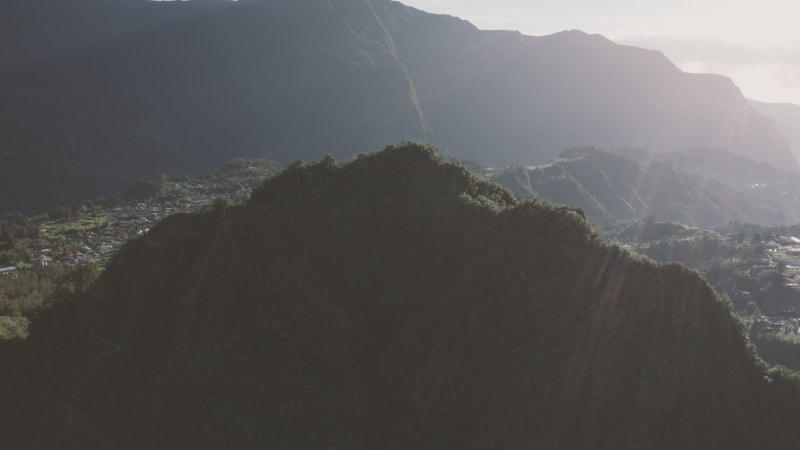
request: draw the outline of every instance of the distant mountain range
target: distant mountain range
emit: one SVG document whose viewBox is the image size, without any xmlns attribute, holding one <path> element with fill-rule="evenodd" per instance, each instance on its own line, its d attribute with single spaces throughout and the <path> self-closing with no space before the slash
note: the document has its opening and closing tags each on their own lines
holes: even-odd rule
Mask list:
<svg viewBox="0 0 800 450">
<path fill-rule="evenodd" d="M 716 227 L 733 221 L 763 224 L 793 223 L 800 220 L 800 180 L 795 173 L 779 170 L 765 164 L 719 150 L 700 149 L 666 154 L 628 150 L 603 151 L 590 148 L 568 149 L 546 164 L 540 165 L 507 167 L 499 169 L 476 168 L 489 178 L 508 188 L 519 198 L 533 196 L 561 204 L 572 204 L 580 207 L 592 218 L 642 219 L 652 215 L 659 219 L 706 227 Z"/>
<path fill-rule="evenodd" d="M 389 0 L 237 1 L 152 2 L 140 0 L 101 1 L 9 0 L 0 5 L 0 48 L 5 56 L 0 64 L 0 212 L 22 210 L 33 211 L 120 189 L 131 181 L 160 171 L 176 173 L 198 171 L 238 156 L 264 156 L 286 163 L 300 158 L 316 160 L 329 153 L 341 157 L 411 138 L 431 142 L 455 155 L 495 164 L 542 164 L 569 146 L 638 147 L 661 151 L 700 147 L 721 148 L 784 168 L 798 168 L 787 143 L 773 122 L 756 113 L 730 80 L 718 76 L 683 73 L 660 53 L 616 44 L 601 36 L 572 31 L 537 38 L 507 31 L 483 31 L 458 18 L 427 13 Z"/>
</svg>

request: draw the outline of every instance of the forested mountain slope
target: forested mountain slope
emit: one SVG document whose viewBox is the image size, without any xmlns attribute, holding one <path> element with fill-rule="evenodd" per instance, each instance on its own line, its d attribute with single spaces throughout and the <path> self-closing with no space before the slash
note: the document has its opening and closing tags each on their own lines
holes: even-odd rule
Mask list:
<svg viewBox="0 0 800 450">
<path fill-rule="evenodd" d="M 660 266 L 599 239 L 579 210 L 532 201 L 518 202 L 508 192 L 438 158 L 431 148 L 410 144 L 363 156 L 341 167 L 331 157 L 313 165 L 296 164 L 255 190 L 247 204 L 198 215 L 175 215 L 125 247 L 88 291 L 68 298 L 32 322 L 29 340 L 6 343 L 2 348 L 0 400 L 9 414 L 0 423 L 0 445 L 4 448 L 210 448 L 484 449 L 488 448 L 789 449 L 797 445 L 800 410 L 797 381 L 782 373 L 768 372 L 756 360 L 729 308 L 698 275 L 678 265 Z"/>
</svg>

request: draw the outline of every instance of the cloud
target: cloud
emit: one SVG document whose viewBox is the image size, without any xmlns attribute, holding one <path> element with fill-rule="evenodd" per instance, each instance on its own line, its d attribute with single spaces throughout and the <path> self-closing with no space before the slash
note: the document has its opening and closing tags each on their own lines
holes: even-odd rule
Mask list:
<svg viewBox="0 0 800 450">
<path fill-rule="evenodd" d="M 746 96 L 764 101 L 800 103 L 800 45 L 768 45 L 758 46 L 732 43 L 708 38 L 647 36 L 634 38 L 616 39 L 617 43 L 662 51 L 669 58 L 682 69 L 688 72 L 716 73 L 731 77 Z"/>
<path fill-rule="evenodd" d="M 720 72 L 729 72 L 743 69 L 749 66 L 774 65 L 781 65 L 791 72 L 793 67 L 800 69 L 800 45 L 792 46 L 779 46 L 775 45 L 758 47 L 739 44 L 733 44 L 718 40 L 706 38 L 678 37 L 655 37 L 651 36 L 617 40 L 618 43 L 663 51 L 675 64 L 700 63 L 709 71 Z"/>
<path fill-rule="evenodd" d="M 795 64 L 793 65 L 782 65 L 776 70 L 775 77 L 785 88 L 800 88 L 800 64 Z"/>
</svg>

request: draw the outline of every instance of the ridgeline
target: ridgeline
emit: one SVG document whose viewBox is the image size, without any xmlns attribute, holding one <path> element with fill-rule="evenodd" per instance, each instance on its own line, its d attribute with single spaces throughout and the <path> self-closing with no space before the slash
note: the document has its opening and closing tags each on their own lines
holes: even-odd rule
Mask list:
<svg viewBox="0 0 800 450">
<path fill-rule="evenodd" d="M 768 370 L 757 358 L 729 308 L 697 274 L 677 265 L 660 265 L 599 239 L 580 210 L 534 201 L 519 202 L 500 187 L 439 159 L 433 148 L 405 143 L 339 166 L 331 157 L 312 165 L 297 163 L 253 191 L 250 201 L 240 206 L 220 205 L 212 212 L 171 216 L 121 250 L 97 281 L 79 294 L 71 293 L 32 322 L 28 340 L 3 343 L 0 398 L 8 417 L 0 422 L 0 448 L 93 448 L 448 449 L 526 448 L 689 449 L 795 448 L 800 436 L 798 383 L 788 371 Z"/>
<path fill-rule="evenodd" d="M 159 172 L 184 175 L 201 173 L 235 157 L 266 158 L 285 164 L 298 159 L 316 160 L 330 154 L 340 159 L 402 139 L 424 140 L 448 149 L 456 156 L 495 165 L 545 163 L 569 145 L 593 145 L 602 148 L 644 148 L 658 152 L 714 147 L 794 172 L 800 168 L 776 122 L 757 113 L 731 80 L 717 75 L 684 73 L 660 52 L 616 44 L 604 37 L 575 30 L 544 36 L 527 36 L 515 31 L 484 31 L 456 17 L 428 13 L 391 0 L 243 0 L 239 1 L 57 0 L 5 0 L 0 3 L 0 163 L 0 213 L 36 213 L 86 198 L 108 196 L 140 179 L 150 179 Z"/>
</svg>

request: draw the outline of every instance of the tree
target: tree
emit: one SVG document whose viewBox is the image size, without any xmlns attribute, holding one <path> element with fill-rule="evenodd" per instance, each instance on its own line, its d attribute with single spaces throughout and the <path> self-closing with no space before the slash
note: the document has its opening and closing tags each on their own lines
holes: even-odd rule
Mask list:
<svg viewBox="0 0 800 450">
<path fill-rule="evenodd" d="M 776 264 L 776 269 L 777 271 L 781 276 L 784 275 L 787 265 L 785 262 L 781 261 L 777 261 Z"/>
<path fill-rule="evenodd" d="M 0 250 L 12 250 L 15 246 L 15 240 L 14 236 L 11 232 L 7 227 L 3 227 L 0 231 Z"/>
<path fill-rule="evenodd" d="M 745 311 L 747 315 L 756 319 L 760 317 L 761 317 L 761 313 L 760 309 L 755 301 L 751 300 L 746 303 L 745 307 Z"/>
<path fill-rule="evenodd" d="M 212 209 L 215 213 L 220 214 L 224 213 L 227 208 L 231 206 L 232 202 L 227 196 L 222 195 L 215 198 L 215 199 L 212 205 Z"/>
</svg>

